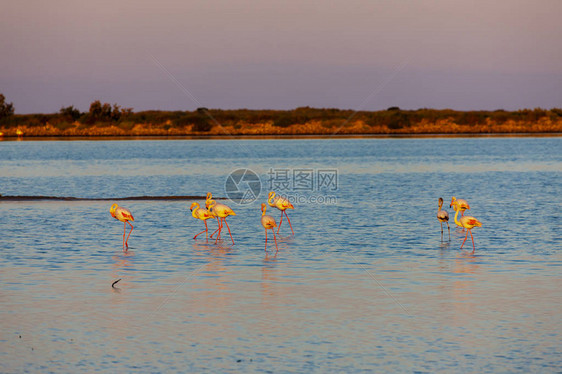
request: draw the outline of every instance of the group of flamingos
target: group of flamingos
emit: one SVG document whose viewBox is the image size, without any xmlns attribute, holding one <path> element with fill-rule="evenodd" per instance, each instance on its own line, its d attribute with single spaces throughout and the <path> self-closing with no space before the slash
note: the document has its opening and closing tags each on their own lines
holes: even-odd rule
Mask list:
<svg viewBox="0 0 562 374">
<path fill-rule="evenodd" d="M 217 218 L 218 228 L 209 236 L 212 238 L 216 234 L 215 244 L 219 240 L 222 231 L 223 225 L 226 225 L 233 244 L 235 243 L 225 217 L 237 215 L 229 206 L 219 203 L 212 199 L 212 194 L 208 192 L 206 198 L 205 209 L 201 208 L 197 202 L 192 203 L 190 209 L 193 217 L 203 221 L 205 225 L 205 229 L 193 237 L 195 238 L 205 232 L 208 239 L 208 232 L 207 219 Z M 281 215 L 279 227 L 273 217 L 266 214 L 267 204 L 261 203 L 261 223 L 265 231 L 265 249 L 267 252 L 267 230 L 271 229 L 273 233 L 276 249 L 278 250 L 274 228 L 277 227 L 278 234 L 285 214 L 293 235 L 294 233 L 290 220 L 286 212 L 287 209 L 294 209 L 294 207 L 287 199 L 277 195 L 273 191 L 269 193 L 267 202 L 270 207 L 275 207 L 281 211 Z M 459 226 L 466 230 L 466 236 L 461 246 L 461 250 L 467 239 L 469 232 L 473 246 L 473 255 L 475 250 L 475 245 L 471 229 L 475 227 L 481 227 L 482 223 L 472 216 L 464 216 L 464 211 L 471 208 L 465 199 L 456 199 L 453 195 L 450 206 L 455 210 L 454 222 Z M 134 219 L 130 211 L 123 207 L 119 207 L 118 204 L 113 204 L 110 209 L 110 214 L 116 219 L 124 223 L 123 244 L 123 250 L 128 249 L 128 241 L 134 226 L 131 223 Z M 443 222 L 447 224 L 449 239 L 450 240 L 449 216 L 448 212 L 442 209 L 443 203 L 443 199 L 439 197 L 437 217 L 441 224 L 441 239 L 443 239 Z M 131 228 L 126 238 L 126 227 L 128 223 Z M 461 215 L 460 221 L 458 218 L 459 211 Z"/>
<path fill-rule="evenodd" d="M 201 208 L 197 202 L 192 203 L 190 209 L 193 217 L 203 221 L 206 229 L 195 235 L 193 239 L 196 239 L 200 234 L 205 233 L 208 239 L 208 231 L 207 220 L 213 218 L 217 218 L 218 228 L 209 236 L 212 238 L 216 234 L 215 244 L 219 239 L 222 231 L 223 225 L 226 225 L 233 244 L 234 242 L 230 229 L 226 220 L 228 216 L 235 216 L 236 214 L 229 206 L 219 203 L 212 199 L 212 193 L 208 192 L 206 198 L 205 209 Z M 278 250 L 274 228 L 277 227 L 277 233 L 279 231 L 285 214 L 293 235 L 294 233 L 290 220 L 286 212 L 287 209 L 294 209 L 294 207 L 287 199 L 277 195 L 273 190 L 268 196 L 268 205 L 276 208 L 281 211 L 281 215 L 279 227 L 273 217 L 265 214 L 267 207 L 265 203 L 261 203 L 261 223 L 265 230 L 265 249 L 267 252 L 267 230 L 271 229 L 273 233 L 276 249 Z M 134 219 L 130 211 L 126 208 L 117 206 L 119 204 L 113 204 L 110 209 L 110 214 L 116 219 L 124 223 L 123 244 L 123 250 L 128 249 L 128 240 L 133 229 L 133 225 L 131 223 Z M 126 229 L 128 223 L 131 228 L 126 238 Z"/>
<path fill-rule="evenodd" d="M 469 233 L 471 237 L 473 248 L 472 254 L 474 254 L 475 248 L 473 237 L 471 231 L 472 228 L 477 227 L 482 227 L 482 223 L 475 218 L 471 216 L 464 216 L 464 211 L 470 209 L 470 207 L 466 200 L 462 199 L 456 199 L 453 195 L 450 206 L 455 210 L 455 214 L 454 218 L 455 224 L 461 227 L 466 230 L 466 235 L 464 240 L 461 246 L 461 250 L 466 241 Z M 439 198 L 438 202 L 439 206 L 438 208 L 437 217 L 441 224 L 441 237 L 443 240 L 443 222 L 447 223 L 449 238 L 450 241 L 450 230 L 448 222 L 449 218 L 448 212 L 442 209 L 443 203 L 443 199 Z M 459 211 L 461 212 L 461 219 L 459 220 L 457 219 Z"/>
</svg>

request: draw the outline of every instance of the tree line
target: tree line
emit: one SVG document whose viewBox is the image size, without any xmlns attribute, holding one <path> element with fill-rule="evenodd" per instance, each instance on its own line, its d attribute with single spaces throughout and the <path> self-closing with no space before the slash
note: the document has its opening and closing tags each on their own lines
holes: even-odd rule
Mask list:
<svg viewBox="0 0 562 374">
<path fill-rule="evenodd" d="M 103 103 L 98 100 L 91 102 L 88 112 L 82 112 L 73 106 L 62 107 L 58 113 L 46 114 L 14 114 L 14 104 L 6 102 L 4 95 L 0 93 L 0 127 L 7 128 L 22 126 L 35 127 L 50 125 L 61 130 L 74 126 L 93 127 L 116 126 L 129 131 L 135 124 L 158 126 L 166 130 L 170 128 L 192 126 L 192 131 L 209 132 L 214 125 L 229 126 L 238 129 L 244 126 L 268 123 L 281 128 L 315 122 L 321 123 L 325 127 L 332 127 L 336 128 L 352 121 L 362 121 L 368 126 L 386 127 L 391 130 L 401 130 L 423 121 L 435 123 L 441 120 L 448 120 L 463 126 L 478 125 L 490 120 L 499 125 L 511 120 L 533 123 L 543 119 L 548 119 L 555 122 L 562 119 L 562 108 L 544 109 L 540 108 L 512 111 L 499 110 L 489 111 L 458 111 L 447 109 L 433 109 L 423 108 L 415 110 L 403 110 L 396 106 L 377 111 L 359 111 L 330 108 L 321 108 L 301 107 L 291 110 L 254 110 L 244 109 L 230 110 L 199 108 L 193 111 L 164 111 L 154 110 L 134 112 L 132 108 L 124 108 L 116 104 Z"/>
</svg>

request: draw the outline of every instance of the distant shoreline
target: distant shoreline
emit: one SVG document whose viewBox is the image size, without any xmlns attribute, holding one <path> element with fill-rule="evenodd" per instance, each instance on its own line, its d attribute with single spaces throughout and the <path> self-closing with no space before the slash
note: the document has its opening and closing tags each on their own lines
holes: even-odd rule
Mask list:
<svg viewBox="0 0 562 374">
<path fill-rule="evenodd" d="M 96 141 L 119 140 L 228 140 L 245 139 L 249 140 L 286 139 L 366 139 L 370 138 L 377 139 L 420 138 L 450 138 L 505 137 L 562 137 L 562 131 L 560 132 L 531 132 L 509 133 L 504 132 L 500 133 L 414 133 L 410 134 L 406 133 L 394 134 L 340 134 L 328 135 L 324 134 L 272 135 L 113 135 L 105 135 L 97 136 L 91 135 L 77 136 L 57 135 L 59 136 L 47 135 L 25 136 L 20 137 L 16 136 L 6 136 L 0 137 L 0 141 L 52 141 L 56 140 L 65 141 L 76 141 L 85 140 Z"/>
<path fill-rule="evenodd" d="M 0 138 L 85 138 L 89 139 L 110 138 L 136 139 L 153 138 L 190 138 L 194 139 L 253 138 L 267 137 L 288 138 L 317 137 L 321 138 L 338 137 L 433 137 L 458 136 L 521 136 L 525 134 L 540 136 L 559 136 L 562 132 L 562 109 L 554 108 L 549 110 L 537 108 L 509 112 L 501 110 L 493 111 L 464 111 L 425 109 L 405 110 L 395 107 L 375 112 L 303 107 L 285 111 L 267 110 L 227 110 L 199 108 L 195 111 L 150 111 L 138 112 L 98 102 L 93 102 L 89 112 L 83 113 L 71 107 L 61 109 L 60 113 L 46 114 L 11 115 L 0 119 Z"/>
</svg>

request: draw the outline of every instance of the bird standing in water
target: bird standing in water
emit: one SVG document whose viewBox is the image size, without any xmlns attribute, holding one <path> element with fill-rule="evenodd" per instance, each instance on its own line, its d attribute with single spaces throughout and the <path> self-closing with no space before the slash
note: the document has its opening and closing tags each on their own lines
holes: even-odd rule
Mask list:
<svg viewBox="0 0 562 374">
<path fill-rule="evenodd" d="M 460 210 L 457 205 L 455 208 L 456 212 L 454 218 L 456 224 L 462 227 L 467 229 L 467 232 L 464 240 L 461 246 L 461 250 L 467 238 L 469 233 L 470 233 L 472 242 L 473 244 L 473 249 L 472 254 L 474 254 L 475 250 L 475 246 L 471 230 L 474 227 L 482 227 L 482 225 L 480 221 L 479 221 L 475 218 L 471 216 L 464 216 L 459 220 L 457 220 L 458 213 Z"/>
<path fill-rule="evenodd" d="M 212 193 L 210 192 L 208 192 L 206 196 L 206 201 L 205 206 L 207 210 L 211 213 L 213 217 L 217 219 L 217 223 L 220 225 L 218 216 L 215 215 L 217 214 L 214 214 L 210 203 L 215 201 L 212 198 Z M 217 228 L 217 230 L 215 232 L 219 230 Z M 211 237 L 213 236 L 212 234 Z"/>
<path fill-rule="evenodd" d="M 287 199 L 280 196 L 276 196 L 275 192 L 271 191 L 268 196 L 268 205 L 276 208 L 281 210 L 281 216 L 279 226 L 277 232 L 278 234 L 282 223 L 283 215 L 284 213 L 287 218 L 293 235 L 295 235 L 289 218 L 286 212 L 287 209 L 294 209 L 294 206 Z"/>
<path fill-rule="evenodd" d="M 448 223 L 449 219 L 449 215 L 447 211 L 443 210 L 442 209 L 443 203 L 443 199 L 440 197 L 438 201 L 439 206 L 438 207 L 437 217 L 440 222 L 441 226 L 441 240 L 443 240 L 443 222 L 446 222 L 448 228 L 449 236 L 449 241 L 450 239 L 450 228 Z"/>
<path fill-rule="evenodd" d="M 470 207 L 466 200 L 462 199 L 458 199 L 458 201 L 453 195 L 451 202 L 450 207 L 452 207 L 456 212 L 457 208 L 461 211 L 461 216 L 464 216 L 464 211 L 468 209 L 469 211 Z M 455 222 L 458 226 L 463 228 L 463 232 L 464 231 L 464 227 L 459 224 L 460 223 Z"/>
<path fill-rule="evenodd" d="M 455 199 L 457 198 L 453 196 L 451 202 L 450 207 L 452 207 L 455 205 L 458 207 L 461 212 L 461 216 L 464 216 L 464 211 L 466 210 L 470 210 L 470 207 L 467 201 L 463 199 Z M 455 211 L 458 209 L 454 209 Z"/>
<path fill-rule="evenodd" d="M 266 209 L 267 207 L 265 203 L 262 203 L 261 206 L 262 215 L 261 219 L 261 223 L 265 230 L 265 251 L 267 251 L 267 230 L 270 229 L 272 230 L 276 247 L 276 251 L 278 250 L 274 228 L 277 227 L 275 220 L 272 216 L 268 215 L 266 215 Z"/>
<path fill-rule="evenodd" d="M 118 204 L 113 204 L 110 209 L 110 214 L 116 219 L 124 223 L 123 245 L 123 249 L 128 248 L 128 240 L 132 232 L 134 227 L 130 222 L 135 220 L 134 219 L 131 213 L 128 209 L 123 207 L 119 207 Z M 126 239 L 125 240 L 126 228 L 127 223 L 132 227 Z"/>
<path fill-rule="evenodd" d="M 205 225 L 205 230 L 202 231 L 196 235 L 195 235 L 193 239 L 196 239 L 196 237 L 204 232 L 206 233 L 206 238 L 208 233 L 208 228 L 206 220 L 214 217 L 210 212 L 209 210 L 204 209 L 200 208 L 199 204 L 195 202 L 191 205 L 190 209 L 194 218 L 199 219 L 203 221 Z"/>
<path fill-rule="evenodd" d="M 226 205 L 221 203 L 217 204 L 214 200 L 210 200 L 209 206 L 211 207 L 211 213 L 220 218 L 219 222 L 219 226 L 217 236 L 215 242 L 216 243 L 220 237 L 223 225 L 223 221 L 226 225 L 228 230 L 233 244 L 234 242 L 230 229 L 226 220 L 226 216 L 227 217 L 231 215 L 237 215 L 231 208 Z"/>
</svg>

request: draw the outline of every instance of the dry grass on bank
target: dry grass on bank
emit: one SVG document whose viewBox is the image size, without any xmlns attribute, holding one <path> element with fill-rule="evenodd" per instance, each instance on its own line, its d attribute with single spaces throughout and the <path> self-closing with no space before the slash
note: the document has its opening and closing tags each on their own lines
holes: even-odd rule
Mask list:
<svg viewBox="0 0 562 374">
<path fill-rule="evenodd" d="M 458 124 L 453 117 L 432 119 L 422 118 L 416 121 L 408 121 L 405 125 L 369 124 L 363 119 L 348 121 L 340 118 L 321 120 L 309 120 L 304 122 L 281 126 L 270 120 L 259 123 L 249 123 L 242 121 L 226 121 L 221 124 L 214 122 L 207 131 L 195 131 L 193 124 L 175 124 L 169 120 L 159 124 L 121 122 L 117 124 L 109 123 L 95 123 L 91 125 L 85 125 L 77 121 L 72 123 L 58 123 L 52 124 L 48 121 L 43 125 L 28 125 L 21 123 L 17 126 L 6 127 L 0 126 L 0 132 L 5 137 L 16 137 L 19 130 L 26 137 L 90 137 L 113 136 L 226 136 L 249 135 L 311 135 L 396 134 L 476 134 L 499 133 L 562 133 L 562 117 L 543 116 L 533 121 L 526 119 L 521 120 L 509 119 L 501 121 L 497 121 L 489 117 L 469 124 Z"/>
</svg>

